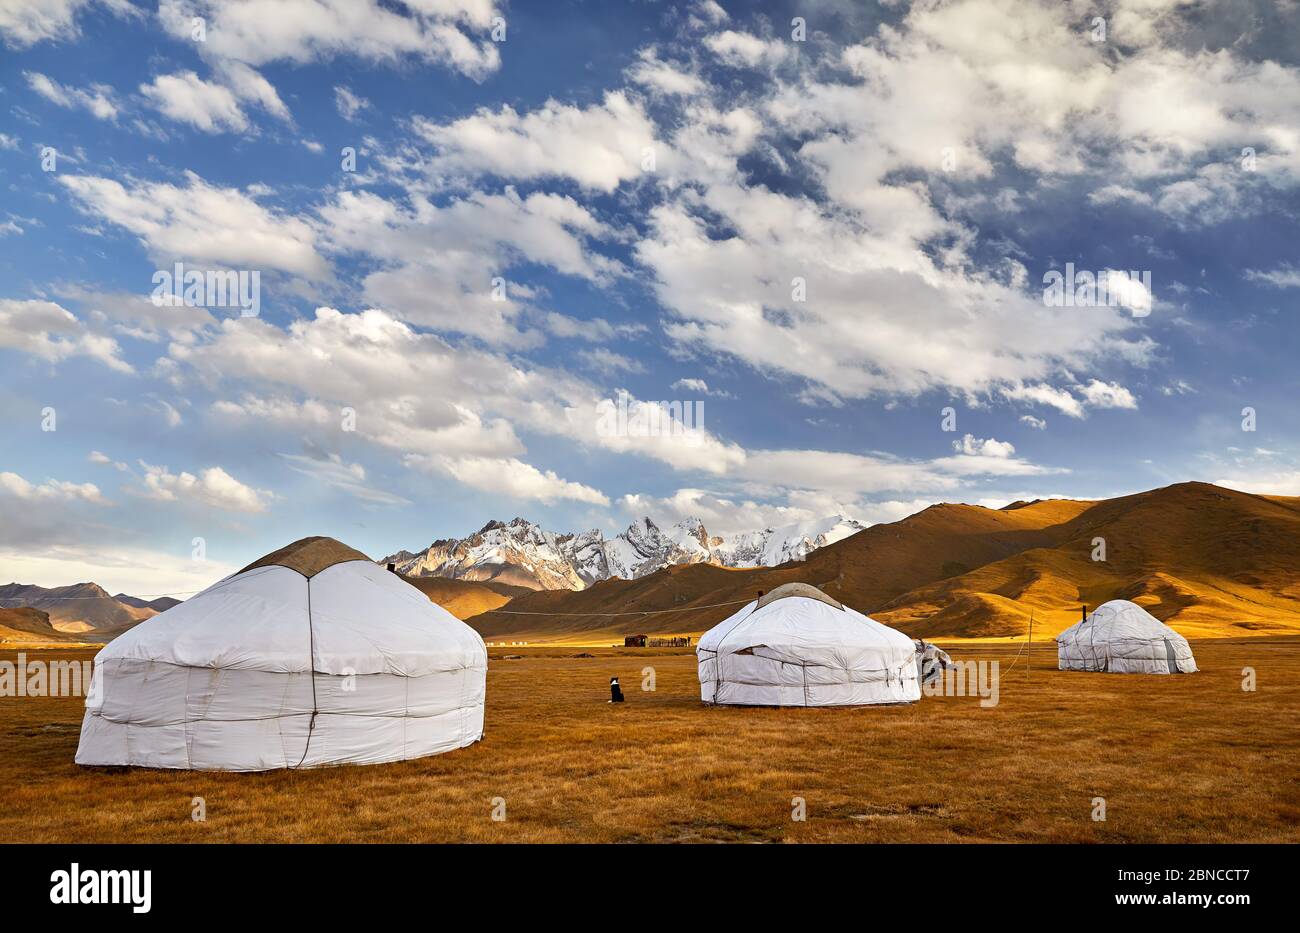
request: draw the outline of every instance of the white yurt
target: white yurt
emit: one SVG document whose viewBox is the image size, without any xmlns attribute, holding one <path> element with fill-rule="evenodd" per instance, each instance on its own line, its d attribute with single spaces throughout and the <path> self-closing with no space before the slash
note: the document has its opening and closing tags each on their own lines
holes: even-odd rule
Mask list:
<svg viewBox="0 0 1300 933">
<path fill-rule="evenodd" d="M 915 645 L 909 637 L 839 603 L 815 587 L 800 582 L 782 585 L 749 604 L 702 636 L 696 649 L 702 701 L 715 704 L 782 706 L 843 706 L 916 702 L 920 697 Z"/>
<path fill-rule="evenodd" d="M 248 771 L 396 761 L 436 754 L 468 745 L 482 738 L 487 660 L 485 645 L 477 633 L 396 575 L 373 563 L 364 554 L 328 537 L 299 540 L 257 561 L 184 602 L 137 625 L 108 644 L 97 655 L 76 760 L 81 765 L 116 765 L 205 770 Z"/>
<path fill-rule="evenodd" d="M 1059 670 L 1160 674 L 1197 672 L 1197 667 L 1187 640 L 1135 603 L 1120 599 L 1105 603 L 1057 636 Z"/>
</svg>

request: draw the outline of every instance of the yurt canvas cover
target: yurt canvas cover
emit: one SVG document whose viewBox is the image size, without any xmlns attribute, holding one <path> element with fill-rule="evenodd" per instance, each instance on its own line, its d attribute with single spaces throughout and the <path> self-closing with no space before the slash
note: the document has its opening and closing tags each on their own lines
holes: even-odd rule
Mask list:
<svg viewBox="0 0 1300 933">
<path fill-rule="evenodd" d="M 914 643 L 907 636 L 841 604 L 814 587 L 803 584 L 786 584 L 748 605 L 703 635 L 696 649 L 702 700 L 709 703 L 740 705 L 799 706 L 861 705 L 914 702 L 920 698 Z"/>
<path fill-rule="evenodd" d="M 479 635 L 394 574 L 371 562 L 365 555 L 329 538 L 307 538 L 269 555 L 180 604 L 132 628 L 108 644 L 97 655 L 76 762 L 83 765 L 129 765 L 164 768 L 245 771 L 393 761 L 431 755 L 468 745 L 482 737 L 487 657 Z"/>
<path fill-rule="evenodd" d="M 1080 621 L 1057 636 L 1059 670 L 1162 674 L 1197 672 L 1194 656 L 1186 639 L 1136 604 L 1126 600 L 1113 600 L 1100 606 Z"/>
</svg>

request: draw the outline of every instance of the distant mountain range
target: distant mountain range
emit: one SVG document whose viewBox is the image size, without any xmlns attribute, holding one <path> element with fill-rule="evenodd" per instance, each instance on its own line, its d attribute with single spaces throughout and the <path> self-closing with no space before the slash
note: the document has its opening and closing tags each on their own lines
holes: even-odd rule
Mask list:
<svg viewBox="0 0 1300 933">
<path fill-rule="evenodd" d="M 0 610 L 35 609 L 45 615 L 51 630 L 68 635 L 75 635 L 86 641 L 106 641 L 144 620 L 179 603 L 177 599 L 163 597 L 149 601 L 123 594 L 112 596 L 96 583 L 82 583 L 60 587 L 49 588 L 28 584 L 12 583 L 0 586 Z M 42 634 L 45 626 L 35 625 L 29 617 L 26 624 L 18 629 L 32 635 Z M 20 616 L 12 615 L 9 621 L 17 621 Z M 0 627 L 7 624 L 0 620 Z"/>
<path fill-rule="evenodd" d="M 1019 501 L 1000 510 L 961 504 L 938 504 L 892 524 L 879 524 L 813 551 L 803 563 L 740 571 L 700 563 L 667 567 L 631 580 L 610 579 L 577 592 L 554 590 L 517 596 L 509 609 L 552 616 L 485 614 L 467 620 L 486 637 L 597 644 L 632 633 L 687 634 L 702 632 L 735 611 L 735 607 L 699 608 L 753 597 L 786 582 L 803 581 L 909 635 L 931 638 L 1024 637 L 1032 621 L 1036 640 L 1053 636 L 1078 619 L 1081 606 L 1094 607 L 1115 597 L 1133 600 L 1189 638 L 1300 634 L 1300 498 L 1249 494 L 1202 483 L 1184 483 L 1116 499 Z M 625 618 L 605 615 L 667 608 L 679 612 Z M 1096 559 L 1103 540 L 1106 559 Z"/>
<path fill-rule="evenodd" d="M 583 644 L 607 643 L 626 634 L 696 634 L 734 612 L 732 604 L 787 582 L 803 581 L 909 635 L 931 638 L 1023 638 L 1032 622 L 1036 639 L 1050 638 L 1077 619 L 1081 606 L 1094 607 L 1112 598 L 1131 599 L 1190 638 L 1300 634 L 1300 498 L 1249 494 L 1202 483 L 1184 483 L 1116 499 L 1019 501 L 998 510 L 963 504 L 937 504 L 897 522 L 867 527 L 839 516 L 810 524 L 730 536 L 710 536 L 700 521 L 688 520 L 665 529 L 646 518 L 608 539 L 598 531 L 557 535 L 527 521 L 491 522 L 468 538 L 440 540 L 418 553 L 403 551 L 387 558 L 412 584 L 492 640 L 504 637 Z M 53 588 L 16 584 L 0 585 L 0 645 L 102 643 L 179 601 L 167 597 L 148 601 L 122 594 L 113 597 L 93 582 Z M 680 610 L 665 614 L 614 615 L 664 609 Z M 507 605 L 519 615 L 492 612 Z"/>
<path fill-rule="evenodd" d="M 398 572 L 410 577 L 436 576 L 469 581 L 492 581 L 533 590 L 582 590 L 607 579 L 639 579 L 670 566 L 702 564 L 731 568 L 769 567 L 805 559 L 811 552 L 863 530 L 866 525 L 840 515 L 822 520 L 726 536 L 710 536 L 702 521 L 693 517 L 663 529 L 648 517 L 631 524 L 623 533 L 608 538 L 597 529 L 576 533 L 554 533 L 519 517 L 508 523 L 493 521 L 465 539 L 439 539 L 420 552 L 401 551 L 382 560 L 395 565 Z"/>
</svg>

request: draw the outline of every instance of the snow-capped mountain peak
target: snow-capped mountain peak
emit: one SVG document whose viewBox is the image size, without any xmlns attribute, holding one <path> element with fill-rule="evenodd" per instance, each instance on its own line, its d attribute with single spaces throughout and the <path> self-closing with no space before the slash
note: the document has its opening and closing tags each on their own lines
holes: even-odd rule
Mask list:
<svg viewBox="0 0 1300 933">
<path fill-rule="evenodd" d="M 465 539 L 440 539 L 421 552 L 400 551 L 383 559 L 404 574 L 441 576 L 471 580 L 491 580 L 538 589 L 581 589 L 610 577 L 639 578 L 671 565 L 699 563 L 742 568 L 772 566 L 805 558 L 810 552 L 866 528 L 863 523 L 838 515 L 814 521 L 721 537 L 710 536 L 702 520 L 690 517 L 664 529 L 647 516 L 634 522 L 621 534 L 608 538 L 598 529 L 576 533 L 556 534 L 518 516 L 508 523 L 493 520 Z"/>
</svg>

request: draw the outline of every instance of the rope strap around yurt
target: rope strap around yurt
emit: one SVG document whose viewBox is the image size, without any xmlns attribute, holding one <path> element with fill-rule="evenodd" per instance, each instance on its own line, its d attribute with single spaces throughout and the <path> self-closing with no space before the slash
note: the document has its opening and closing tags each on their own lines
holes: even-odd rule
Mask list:
<svg viewBox="0 0 1300 933">
<path fill-rule="evenodd" d="M 307 589 L 307 606 L 311 668 L 312 710 L 307 736 L 304 745 L 302 756 L 294 768 L 300 768 L 304 762 L 308 752 L 318 713 L 318 704 L 316 686 L 316 664 L 314 642 L 314 627 L 312 615 L 311 592 L 311 577 L 305 577 Z"/>
</svg>

